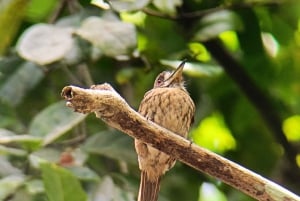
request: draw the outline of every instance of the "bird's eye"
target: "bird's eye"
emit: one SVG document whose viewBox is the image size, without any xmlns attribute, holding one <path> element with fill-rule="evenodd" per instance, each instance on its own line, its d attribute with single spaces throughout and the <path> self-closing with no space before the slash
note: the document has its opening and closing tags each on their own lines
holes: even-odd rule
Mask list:
<svg viewBox="0 0 300 201">
<path fill-rule="evenodd" d="M 161 84 L 163 81 L 163 76 L 160 76 L 157 81 L 158 84 Z"/>
<path fill-rule="evenodd" d="M 158 87 L 162 85 L 164 81 L 164 77 L 162 74 L 158 76 L 155 82 L 154 87 Z"/>
</svg>

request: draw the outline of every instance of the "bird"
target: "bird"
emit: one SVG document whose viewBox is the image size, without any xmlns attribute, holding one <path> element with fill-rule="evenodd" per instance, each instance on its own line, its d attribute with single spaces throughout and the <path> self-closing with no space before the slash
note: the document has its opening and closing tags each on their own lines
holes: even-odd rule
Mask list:
<svg viewBox="0 0 300 201">
<path fill-rule="evenodd" d="M 177 134 L 186 138 L 192 123 L 194 122 L 195 105 L 184 85 L 183 72 L 185 61 L 184 61 L 173 71 L 164 71 L 157 76 L 154 83 L 153 89 L 146 92 L 140 104 L 138 112 L 148 120 L 153 122 Z M 140 184 L 138 196 L 138 201 L 157 201 L 160 188 L 160 181 L 162 176 L 171 168 L 175 165 L 176 159 L 173 157 L 135 138 L 135 148 L 138 156 L 139 168 L 141 172 Z"/>
</svg>

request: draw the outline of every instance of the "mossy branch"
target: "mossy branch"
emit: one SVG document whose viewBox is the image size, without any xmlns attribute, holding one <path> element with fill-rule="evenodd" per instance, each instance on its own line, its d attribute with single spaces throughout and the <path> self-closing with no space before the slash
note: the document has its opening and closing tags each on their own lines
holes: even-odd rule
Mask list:
<svg viewBox="0 0 300 201">
<path fill-rule="evenodd" d="M 110 126 L 115 128 L 154 147 L 166 153 L 171 155 L 180 161 L 188 165 L 197 170 L 210 175 L 224 182 L 258 200 L 265 201 L 300 201 L 300 197 L 287 190 L 275 183 L 264 178 L 257 174 L 210 151 L 200 147 L 188 140 L 167 130 L 148 120 L 132 109 L 122 97 L 108 84 L 94 85 L 89 89 L 85 89 L 73 86 L 66 86 L 62 91 L 62 95 L 67 102 L 66 105 L 72 108 L 77 112 L 84 113 L 95 113 L 97 117 L 101 119 Z"/>
</svg>

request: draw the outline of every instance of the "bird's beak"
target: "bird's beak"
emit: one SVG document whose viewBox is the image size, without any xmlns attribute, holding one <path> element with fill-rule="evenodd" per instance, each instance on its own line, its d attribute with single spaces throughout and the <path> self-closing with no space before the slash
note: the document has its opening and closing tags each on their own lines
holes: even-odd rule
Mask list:
<svg viewBox="0 0 300 201">
<path fill-rule="evenodd" d="M 183 61 L 182 61 L 180 65 L 177 68 L 166 81 L 168 84 L 169 85 L 173 83 L 181 83 L 182 79 L 182 76 L 183 70 L 186 60 L 185 60 Z"/>
</svg>

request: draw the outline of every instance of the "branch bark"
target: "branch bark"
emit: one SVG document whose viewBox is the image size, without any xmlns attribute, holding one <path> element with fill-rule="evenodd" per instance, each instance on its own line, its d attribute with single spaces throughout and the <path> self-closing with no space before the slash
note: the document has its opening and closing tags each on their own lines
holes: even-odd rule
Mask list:
<svg viewBox="0 0 300 201">
<path fill-rule="evenodd" d="M 194 144 L 190 141 L 165 129 L 146 119 L 130 107 L 124 99 L 108 84 L 93 85 L 90 89 L 84 89 L 73 86 L 66 86 L 62 91 L 62 95 L 67 102 L 66 105 L 72 108 L 77 112 L 84 113 L 90 113 L 94 112 L 98 118 L 100 118 L 110 126 L 115 128 L 125 133 L 134 138 L 141 140 L 162 151 L 173 156 L 177 159 L 197 170 L 203 172 L 219 179 L 237 189 L 258 200 L 265 201 L 300 201 L 300 197 L 287 190 L 275 183 L 264 178 L 259 175 L 228 160 L 216 154 Z"/>
</svg>

